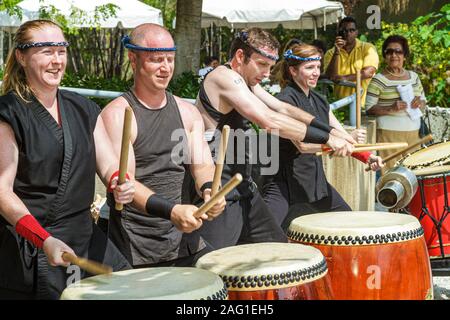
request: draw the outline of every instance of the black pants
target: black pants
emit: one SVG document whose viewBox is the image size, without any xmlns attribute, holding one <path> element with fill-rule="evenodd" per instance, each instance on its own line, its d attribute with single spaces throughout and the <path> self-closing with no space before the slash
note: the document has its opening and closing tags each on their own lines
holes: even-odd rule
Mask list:
<svg viewBox="0 0 450 320">
<path fill-rule="evenodd" d="M 8 289 L 0 288 L 0 301 L 3 300 L 35 300 L 36 296 L 35 292 L 29 292 L 29 293 L 12 290 Z"/>
<path fill-rule="evenodd" d="M 264 200 L 277 221 L 283 230 L 287 230 L 292 220 L 300 216 L 314 213 L 344 211 L 353 211 L 336 190 L 328 182 L 327 186 L 328 196 L 317 201 L 308 203 L 309 202 L 296 202 L 295 199 L 289 199 L 289 192 L 287 183 L 279 180 L 274 180 L 265 184 L 263 191 Z"/>
<path fill-rule="evenodd" d="M 192 254 L 183 256 L 180 258 L 162 262 L 152 264 L 138 265 L 132 267 L 136 269 L 140 268 L 163 267 L 195 267 L 196 262 L 204 255 L 214 250 L 212 246 L 205 241 L 204 242 L 206 246 L 201 250 Z M 179 247 L 187 248 L 188 246 L 182 241 Z"/>
<path fill-rule="evenodd" d="M 287 242 L 287 238 L 264 202 L 260 193 L 256 190 L 252 195 L 235 200 L 229 200 L 223 213 L 212 221 L 204 221 L 202 227 L 190 234 L 184 234 L 183 237 L 195 237 L 199 235 L 216 250 L 222 248 L 242 244 L 266 242 Z"/>
</svg>

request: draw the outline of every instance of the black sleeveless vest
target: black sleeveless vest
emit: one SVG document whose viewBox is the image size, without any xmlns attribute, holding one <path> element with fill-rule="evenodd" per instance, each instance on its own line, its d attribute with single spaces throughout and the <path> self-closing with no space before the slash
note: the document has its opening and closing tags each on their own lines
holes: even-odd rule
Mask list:
<svg viewBox="0 0 450 320">
<path fill-rule="evenodd" d="M 8 123 L 14 132 L 19 151 L 18 167 L 14 183 L 14 192 L 26 206 L 30 212 L 51 235 L 61 240 L 73 249 L 78 256 L 85 257 L 98 261 L 107 261 L 116 271 L 126 265 L 125 259 L 113 250 L 105 253 L 101 237 L 97 239 L 97 228 L 94 224 L 90 213 L 95 187 L 96 158 L 94 136 L 94 132 L 100 109 L 95 103 L 75 93 L 58 89 L 58 101 L 61 119 L 60 127 L 43 105 L 35 98 L 31 97 L 30 102 L 25 102 L 12 92 L 0 97 L 0 120 Z M 27 240 L 17 235 L 13 227 L 0 217 L 0 288 L 7 288 L 22 292 L 35 292 L 36 298 L 47 299 L 57 299 L 67 284 L 67 280 L 70 275 L 65 268 L 50 266 L 44 252 L 29 245 Z M 94 236 L 98 241 L 93 241 Z"/>
<path fill-rule="evenodd" d="M 209 74 L 209 72 L 205 77 L 200 86 L 199 94 L 199 98 L 205 110 L 218 124 L 213 138 L 209 143 L 213 157 L 215 157 L 215 150 L 218 150 L 218 145 L 220 142 L 221 131 L 224 125 L 229 125 L 231 130 L 222 176 L 224 182 L 228 181 L 234 174 L 238 173 L 242 174 L 244 181 L 237 188 L 241 194 L 246 193 L 245 189 L 249 186 L 248 182 L 251 182 L 252 166 L 253 161 L 250 154 L 250 140 L 252 136 L 256 137 L 255 133 L 250 131 L 251 127 L 251 122 L 234 109 L 226 114 L 219 112 L 211 103 L 204 87 L 204 82 Z M 244 150 L 238 148 L 244 144 Z M 226 64 L 225 66 L 230 69 L 232 68 Z"/>
<path fill-rule="evenodd" d="M 166 199 L 181 203 L 181 193 L 185 170 L 184 164 L 188 149 L 188 142 L 178 106 L 172 94 L 166 91 L 167 104 L 158 110 L 150 109 L 141 104 L 131 90 L 123 95 L 133 110 L 137 123 L 138 134 L 133 145 L 136 163 L 135 179 Z M 125 205 L 121 216 L 112 211 L 110 217 L 111 224 L 110 237 L 133 265 L 149 264 L 172 260 L 178 257 L 179 244 L 181 240 L 181 232 L 177 230 L 170 220 L 140 212 L 131 205 Z M 109 194 L 109 199 L 112 204 L 113 200 Z"/>
</svg>

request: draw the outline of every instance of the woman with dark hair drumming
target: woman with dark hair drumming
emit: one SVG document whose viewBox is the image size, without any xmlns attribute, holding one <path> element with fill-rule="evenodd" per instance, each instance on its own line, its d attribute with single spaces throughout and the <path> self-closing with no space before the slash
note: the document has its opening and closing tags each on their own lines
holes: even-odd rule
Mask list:
<svg viewBox="0 0 450 320">
<path fill-rule="evenodd" d="M 266 181 L 263 188 L 263 196 L 266 203 L 284 229 L 288 228 L 291 221 L 301 215 L 313 213 L 335 211 L 352 211 L 348 205 L 331 185 L 327 182 L 322 164 L 322 159 L 314 154 L 322 149 L 321 144 L 313 144 L 280 138 L 280 167 L 278 173 Z M 320 75 L 321 57 L 320 53 L 316 47 L 306 44 L 301 44 L 293 46 L 284 53 L 284 58 L 280 63 L 279 72 L 276 76 L 282 90 L 276 97 L 281 100 L 304 110 L 313 115 L 321 121 L 326 123 L 343 134 L 348 134 L 330 110 L 329 104 L 325 98 L 312 90 L 316 85 Z M 369 163 L 372 170 L 377 170 L 383 166 L 381 158 L 374 155 L 369 152 L 363 153 L 353 153 L 352 156 L 365 163 Z M 355 129 L 355 140 L 358 133 Z"/>
</svg>

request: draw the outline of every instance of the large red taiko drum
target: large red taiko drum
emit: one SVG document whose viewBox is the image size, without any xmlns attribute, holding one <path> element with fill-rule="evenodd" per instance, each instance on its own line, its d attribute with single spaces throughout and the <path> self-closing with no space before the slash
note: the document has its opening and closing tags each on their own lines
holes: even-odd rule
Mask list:
<svg viewBox="0 0 450 320">
<path fill-rule="evenodd" d="M 291 242 L 311 245 L 320 250 L 327 260 L 334 295 L 336 299 L 368 300 L 377 299 L 407 299 L 420 300 L 433 298 L 432 276 L 427 248 L 423 235 L 423 228 L 417 219 L 411 215 L 380 212 L 332 212 L 302 216 L 293 220 L 288 230 L 288 236 Z"/>
</svg>

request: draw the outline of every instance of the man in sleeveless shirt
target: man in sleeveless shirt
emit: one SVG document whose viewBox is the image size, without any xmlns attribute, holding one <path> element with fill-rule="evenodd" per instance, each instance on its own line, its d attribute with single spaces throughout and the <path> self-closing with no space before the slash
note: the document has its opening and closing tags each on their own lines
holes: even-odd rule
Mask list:
<svg viewBox="0 0 450 320">
<path fill-rule="evenodd" d="M 171 265 L 178 266 L 190 266 L 206 250 L 203 241 L 199 238 L 185 250 L 180 251 L 181 232 L 191 232 L 202 225 L 202 219 L 211 219 L 221 213 L 226 205 L 224 198 L 209 211 L 200 218 L 192 216 L 198 207 L 191 205 L 181 205 L 181 192 L 186 166 L 194 177 L 197 192 L 205 201 L 209 199 L 215 167 L 207 144 L 203 137 L 204 127 L 201 116 L 196 107 L 165 91 L 174 71 L 175 49 L 174 42 L 169 32 L 162 27 L 154 24 L 143 24 L 133 30 L 130 37 L 126 36 L 122 41 L 129 50 L 128 54 L 134 75 L 134 86 L 130 90 L 107 105 L 101 114 L 116 151 L 120 152 L 122 129 L 125 109 L 128 105 L 133 109 L 129 163 L 129 171 L 135 175 L 136 183 L 136 191 L 133 203 L 125 206 L 122 212 L 115 211 L 112 199 L 108 199 L 110 206 L 109 236 L 134 267 Z"/>
<path fill-rule="evenodd" d="M 252 28 L 237 33 L 230 50 L 230 62 L 211 71 L 202 82 L 196 103 L 202 115 L 206 130 L 215 132 L 209 146 L 214 150 L 220 138 L 220 131 L 224 125 L 229 125 L 232 132 L 243 131 L 248 133 L 253 123 L 273 134 L 293 140 L 324 144 L 332 148 L 335 155 L 344 156 L 351 154 L 355 141 L 348 141 L 337 131 L 305 111 L 278 100 L 263 89 L 259 83 L 270 74 L 270 70 L 278 58 L 279 43 L 271 34 L 258 28 Z M 226 212 L 213 221 L 206 221 L 203 227 L 193 233 L 183 236 L 190 238 L 199 233 L 210 244 L 216 249 L 237 244 L 275 241 L 280 242 L 286 241 L 286 237 L 262 199 L 251 176 L 252 169 L 249 142 L 245 142 L 245 150 L 239 149 L 236 135 L 230 148 L 231 134 L 222 177 L 222 184 L 237 172 L 243 174 L 244 180 L 237 188 L 235 192 L 228 195 Z M 272 154 L 278 154 L 278 150 L 273 150 Z"/>
</svg>

